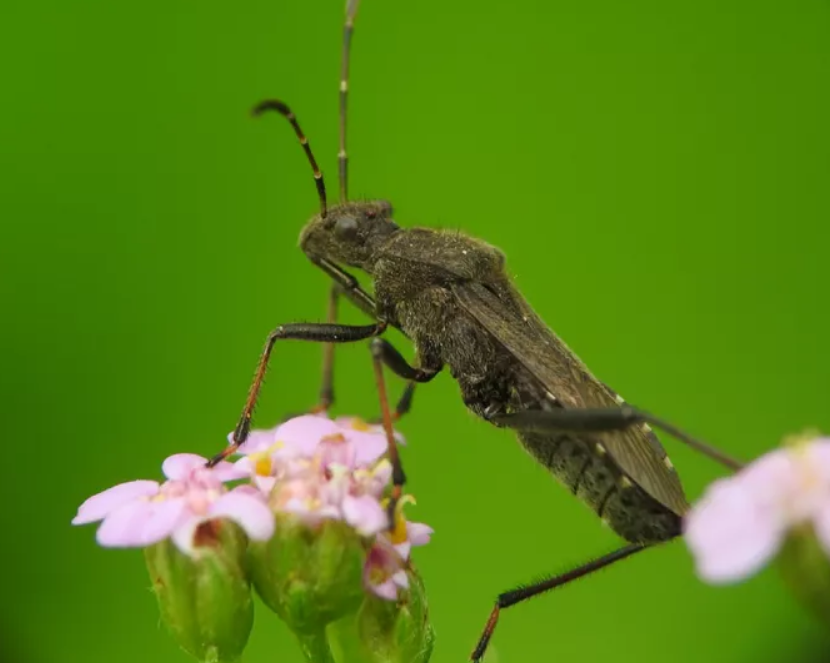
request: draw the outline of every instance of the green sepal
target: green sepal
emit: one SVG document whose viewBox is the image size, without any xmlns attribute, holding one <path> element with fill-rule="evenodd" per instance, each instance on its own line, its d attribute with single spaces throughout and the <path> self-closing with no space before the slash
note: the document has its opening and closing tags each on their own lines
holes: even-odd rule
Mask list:
<svg viewBox="0 0 830 663">
<path fill-rule="evenodd" d="M 398 601 L 389 601 L 370 594 L 366 595 L 357 613 L 329 626 L 329 639 L 336 663 L 428 663 L 434 646 L 434 631 L 430 622 L 426 594 L 422 580 L 412 564 L 407 572 L 410 585 L 408 591 L 399 590 Z"/>
<path fill-rule="evenodd" d="M 818 540 L 811 525 L 803 525 L 792 530 L 785 541 L 778 559 L 780 570 L 785 581 L 798 600 L 830 628 L 830 557 Z"/>
<path fill-rule="evenodd" d="M 366 542 L 349 526 L 337 520 L 325 520 L 313 527 L 288 514 L 278 514 L 275 535 L 267 542 L 253 542 L 249 548 L 251 578 L 256 589 L 265 604 L 273 611 L 297 634 L 313 635 L 323 632 L 327 624 L 355 611 L 364 597 L 362 578 Z"/>
<path fill-rule="evenodd" d="M 198 546 L 193 557 L 183 554 L 170 539 L 145 548 L 145 558 L 164 624 L 181 647 L 201 663 L 233 663 L 239 660 L 248 640 L 253 622 L 253 602 L 245 566 L 247 538 L 233 522 L 217 520 L 202 524 L 197 531 Z"/>
</svg>

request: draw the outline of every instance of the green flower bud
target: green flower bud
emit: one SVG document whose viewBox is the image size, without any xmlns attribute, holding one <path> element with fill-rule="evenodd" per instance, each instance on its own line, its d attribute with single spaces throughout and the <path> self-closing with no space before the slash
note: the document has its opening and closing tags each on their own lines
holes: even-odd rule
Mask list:
<svg viewBox="0 0 830 663">
<path fill-rule="evenodd" d="M 827 553 L 815 536 L 812 526 L 804 525 L 792 530 L 785 542 L 779 557 L 779 564 L 783 578 L 800 602 L 813 612 L 826 625 L 830 628 L 830 560 Z"/>
<path fill-rule="evenodd" d="M 422 580 L 411 563 L 406 572 L 409 580 L 409 588 L 405 591 L 399 591 L 398 601 L 392 601 L 367 593 L 357 613 L 331 625 L 327 631 L 335 660 L 339 663 L 428 663 L 434 645 L 434 631 L 430 623 L 426 595 Z"/>
<path fill-rule="evenodd" d="M 195 553 L 192 557 L 184 554 L 168 539 L 145 549 L 145 557 L 163 621 L 179 645 L 192 656 L 203 663 L 231 663 L 239 660 L 248 640 L 253 621 L 253 603 L 245 567 L 246 536 L 233 522 L 216 520 L 203 523 L 197 528 Z"/>
<path fill-rule="evenodd" d="M 268 542 L 252 543 L 249 550 L 251 578 L 258 593 L 266 605 L 278 615 L 297 634 L 321 634 L 327 624 L 357 610 L 365 594 L 362 584 L 362 572 L 365 555 L 365 541 L 348 525 L 338 520 L 324 520 L 312 527 L 289 514 L 278 514 L 275 534 Z"/>
</svg>

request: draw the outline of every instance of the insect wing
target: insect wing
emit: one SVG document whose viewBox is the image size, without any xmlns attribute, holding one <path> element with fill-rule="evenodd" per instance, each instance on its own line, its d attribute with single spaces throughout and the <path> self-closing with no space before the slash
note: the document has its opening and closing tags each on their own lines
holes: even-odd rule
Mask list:
<svg viewBox="0 0 830 663">
<path fill-rule="evenodd" d="M 463 282 L 452 286 L 452 290 L 461 308 L 474 318 L 549 392 L 554 396 L 561 407 L 618 407 L 614 393 L 594 376 L 573 352 L 554 334 L 544 324 L 511 285 L 502 283 L 491 289 L 478 282 Z M 688 507 L 679 478 L 669 463 L 665 452 L 653 432 L 640 425 L 625 430 L 598 434 L 606 450 L 625 473 L 653 497 L 678 514 L 684 514 Z"/>
</svg>

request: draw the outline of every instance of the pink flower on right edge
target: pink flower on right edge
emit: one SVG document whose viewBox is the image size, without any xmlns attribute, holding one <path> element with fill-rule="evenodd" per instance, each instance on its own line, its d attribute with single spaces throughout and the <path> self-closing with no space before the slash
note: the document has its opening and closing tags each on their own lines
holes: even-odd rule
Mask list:
<svg viewBox="0 0 830 663">
<path fill-rule="evenodd" d="M 830 559 L 830 437 L 815 437 L 770 452 L 748 465 L 733 476 L 715 481 L 687 515 L 684 523 L 685 539 L 694 558 L 698 575 L 705 581 L 717 584 L 738 582 L 758 571 L 777 554 L 791 529 L 803 524 L 811 525 L 818 541 Z"/>
</svg>

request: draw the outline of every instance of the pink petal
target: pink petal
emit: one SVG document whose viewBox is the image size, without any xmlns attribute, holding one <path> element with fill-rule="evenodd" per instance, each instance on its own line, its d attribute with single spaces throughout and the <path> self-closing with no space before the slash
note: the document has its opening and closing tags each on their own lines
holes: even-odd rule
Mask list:
<svg viewBox="0 0 830 663">
<path fill-rule="evenodd" d="M 403 560 L 408 560 L 411 553 L 412 544 L 408 541 L 406 541 L 398 544 L 394 544 L 395 549 Z"/>
<path fill-rule="evenodd" d="M 388 460 L 384 459 L 375 468 L 373 474 L 373 480 L 374 486 L 378 489 L 383 490 L 387 485 L 391 483 L 393 474 L 393 466 Z"/>
<path fill-rule="evenodd" d="M 815 515 L 813 521 L 813 525 L 816 537 L 827 555 L 830 559 L 830 498 L 828 498 L 821 506 Z"/>
<path fill-rule="evenodd" d="M 346 434 L 347 440 L 353 444 L 356 450 L 354 462 L 356 466 L 366 466 L 372 464 L 386 453 L 389 448 L 385 433 L 378 434 L 356 431 L 352 431 Z"/>
<path fill-rule="evenodd" d="M 397 586 L 393 580 L 390 578 L 379 584 L 366 583 L 369 589 L 380 598 L 392 601 L 396 600 L 398 591 Z"/>
<path fill-rule="evenodd" d="M 249 484 L 243 484 L 233 489 L 233 492 L 240 492 L 250 494 L 255 496 L 262 497 L 261 492 L 259 488 Z"/>
<path fill-rule="evenodd" d="M 359 432 L 371 434 L 378 434 L 383 435 L 385 440 L 385 431 L 383 425 L 374 423 L 368 425 L 368 431 L 361 430 L 366 422 L 356 417 L 347 417 L 337 417 L 335 420 L 341 427 L 350 428 Z M 393 438 L 400 444 L 405 445 L 406 441 L 404 435 L 393 428 Z M 359 421 L 359 429 L 354 424 Z"/>
<path fill-rule="evenodd" d="M 234 462 L 233 464 L 237 471 L 241 473 L 244 473 L 243 476 L 250 476 L 254 474 L 254 465 L 249 457 L 245 456 Z"/>
<path fill-rule="evenodd" d="M 162 464 L 162 471 L 167 478 L 173 480 L 186 480 L 190 474 L 192 470 L 204 466 L 207 460 L 199 455 L 187 453 L 179 453 L 171 456 L 165 459 Z"/>
<path fill-rule="evenodd" d="M 180 453 L 169 457 L 162 463 L 162 471 L 169 480 L 185 481 L 192 479 L 209 483 L 232 481 L 248 477 L 249 473 L 238 467 L 233 463 L 226 461 L 221 461 L 211 468 L 207 468 L 208 459 L 196 454 Z"/>
<path fill-rule="evenodd" d="M 326 416 L 313 414 L 309 415 L 302 415 L 289 420 L 277 427 L 274 433 L 275 442 L 282 442 L 285 446 L 279 455 L 296 455 L 308 457 L 314 454 L 318 445 L 322 438 L 331 435 L 335 435 L 341 432 L 338 426 Z"/>
<path fill-rule="evenodd" d="M 355 497 L 347 494 L 343 499 L 341 506 L 345 521 L 353 527 L 359 533 L 364 536 L 372 536 L 387 527 L 388 521 L 386 512 L 375 497 L 367 495 Z"/>
<path fill-rule="evenodd" d="M 97 530 L 96 537 L 99 544 L 105 547 L 141 547 L 145 546 L 144 531 L 152 516 L 154 510 L 151 502 L 143 501 L 133 501 L 110 513 Z"/>
<path fill-rule="evenodd" d="M 823 437 L 810 442 L 805 450 L 811 470 L 815 472 L 819 480 L 826 486 L 830 486 L 830 438 Z"/>
<path fill-rule="evenodd" d="M 434 533 L 434 529 L 423 523 L 408 522 L 406 523 L 407 533 L 407 537 L 413 546 L 420 546 L 425 545 L 430 542 L 432 533 Z"/>
<path fill-rule="evenodd" d="M 409 580 L 407 574 L 403 569 L 394 573 L 391 578 L 396 585 L 404 589 L 408 589 L 409 585 Z"/>
<path fill-rule="evenodd" d="M 798 492 L 798 487 L 800 483 L 800 473 L 794 460 L 793 449 L 783 448 L 771 451 L 752 462 L 734 476 L 726 480 L 741 486 L 743 490 L 752 495 L 753 500 L 760 506 L 768 508 L 781 504 L 781 501 Z"/>
<path fill-rule="evenodd" d="M 260 491 L 264 494 L 268 495 L 273 489 L 276 483 L 276 477 L 267 477 L 258 475 L 254 475 L 252 480 L 256 487 Z"/>
<path fill-rule="evenodd" d="M 739 476 L 715 482 L 707 491 L 702 500 L 687 514 L 684 526 L 686 542 L 695 559 L 698 574 L 703 580 L 715 584 L 737 582 L 756 572 L 777 552 L 786 530 L 786 524 L 778 512 L 758 504 L 752 490 L 747 491 Z"/>
<path fill-rule="evenodd" d="M 353 475 L 356 482 L 357 490 L 371 495 L 378 499 L 382 497 L 385 490 L 391 481 L 392 475 L 392 466 L 388 459 L 382 459 L 372 470 L 364 469 L 357 469 Z"/>
<path fill-rule="evenodd" d="M 221 482 L 226 482 L 233 481 L 245 478 L 249 476 L 249 474 L 241 469 L 236 467 L 235 464 L 225 461 L 221 461 L 212 468 L 212 475 Z"/>
<path fill-rule="evenodd" d="M 87 499 L 79 508 L 77 514 L 72 521 L 73 526 L 97 521 L 105 518 L 108 514 L 133 501 L 145 497 L 150 497 L 158 493 L 159 483 L 154 481 L 144 480 L 138 480 L 116 485 Z"/>
<path fill-rule="evenodd" d="M 168 538 L 175 529 L 188 515 L 187 500 L 182 497 L 163 501 L 152 504 L 150 516 L 145 523 L 140 535 L 142 546 L 148 546 Z"/>
<path fill-rule="evenodd" d="M 323 467 L 327 468 L 333 465 L 338 465 L 346 470 L 350 470 L 358 464 L 356 461 L 357 455 L 357 447 L 349 441 L 342 439 L 337 441 L 330 439 L 323 439 L 318 446 L 318 450 Z"/>
<path fill-rule="evenodd" d="M 340 426 L 343 436 L 356 447 L 355 466 L 364 466 L 372 464 L 385 454 L 389 447 L 383 425 L 369 425 L 368 430 L 364 430 L 366 423 L 355 417 L 340 417 L 334 421 Z M 404 437 L 398 432 L 393 430 L 393 436 L 397 443 L 404 444 Z"/>
<path fill-rule="evenodd" d="M 247 438 L 237 451 L 237 453 L 247 455 L 252 453 L 265 451 L 273 445 L 276 440 L 275 435 L 276 429 L 268 430 L 254 430 L 250 432 Z M 228 442 L 232 444 L 233 432 L 228 434 Z"/>
<path fill-rule="evenodd" d="M 330 505 L 314 508 L 310 507 L 307 501 L 296 497 L 292 497 L 285 502 L 279 509 L 279 511 L 292 514 L 297 516 L 306 524 L 313 525 L 324 519 L 341 520 L 341 515 L 337 508 Z"/>
<path fill-rule="evenodd" d="M 242 490 L 234 490 L 223 495 L 211 505 L 209 512 L 211 517 L 225 517 L 239 524 L 251 540 L 263 541 L 268 539 L 273 535 L 275 523 L 274 516 L 261 496 Z"/>
<path fill-rule="evenodd" d="M 196 544 L 196 534 L 200 525 L 211 520 L 227 517 L 241 525 L 247 531 L 249 525 L 254 532 L 254 536 L 248 535 L 253 538 L 266 532 L 269 527 L 265 522 L 257 508 L 253 511 L 245 507 L 241 509 L 238 503 L 234 504 L 235 500 L 229 500 L 225 507 L 213 508 L 228 497 L 232 493 L 227 493 L 211 506 L 210 514 L 192 516 L 179 523 L 176 529 L 171 533 L 171 539 L 181 552 L 191 557 L 197 557 L 200 551 Z M 239 496 L 251 499 L 264 506 L 261 498 L 253 497 L 247 492 L 242 492 Z M 268 511 L 268 518 L 270 518 L 270 531 L 273 532 L 273 515 Z M 226 514 L 222 512 L 226 510 L 234 513 Z M 241 510 L 245 514 L 240 514 Z"/>
<path fill-rule="evenodd" d="M 202 516 L 193 516 L 180 523 L 176 529 L 171 533 L 171 539 L 180 551 L 184 554 L 192 557 L 196 554 L 195 537 L 196 531 L 199 525 L 210 518 Z"/>
</svg>

